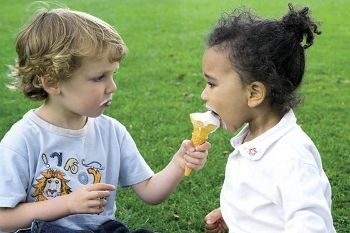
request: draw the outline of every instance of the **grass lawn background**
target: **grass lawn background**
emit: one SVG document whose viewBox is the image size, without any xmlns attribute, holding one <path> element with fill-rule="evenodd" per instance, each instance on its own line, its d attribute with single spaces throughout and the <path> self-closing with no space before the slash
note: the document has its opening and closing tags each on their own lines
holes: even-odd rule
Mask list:
<svg viewBox="0 0 350 233">
<path fill-rule="evenodd" d="M 204 49 L 206 35 L 222 13 L 244 4 L 262 16 L 272 18 L 280 18 L 287 10 L 287 1 L 235 1 L 183 0 L 179 1 L 133 0 L 107 1 L 78 0 L 59 2 L 73 9 L 87 12 L 101 18 L 117 28 L 129 48 L 129 54 L 126 60 L 122 63 L 116 79 L 119 88 L 114 97 L 113 104 L 105 113 L 116 118 L 126 126 L 134 138 L 142 154 L 154 171 L 159 171 L 168 163 L 184 138 L 189 138 L 192 130 L 188 114 L 192 112 L 205 110 L 199 96 L 204 85 L 201 72 L 201 57 Z M 333 212 L 334 222 L 337 232 L 350 232 L 350 112 L 349 108 L 350 96 L 350 61 L 349 57 L 350 45 L 349 1 L 309 0 L 306 5 L 303 1 L 291 1 L 298 6 L 310 6 L 314 18 L 321 22 L 322 35 L 317 37 L 313 46 L 307 50 L 307 69 L 302 89 L 305 102 L 295 110 L 299 123 L 314 141 L 322 156 L 324 168 L 331 182 L 333 194 Z M 148 206 L 138 199 L 130 189 L 119 189 L 117 218 L 134 228 L 146 227 L 159 232 L 203 232 L 203 218 L 210 211 L 219 205 L 219 195 L 224 176 L 226 156 L 232 149 L 229 144 L 229 138 L 233 136 L 221 130 L 210 136 L 212 146 L 207 164 L 203 170 L 184 179 L 167 201 L 157 206 Z M 8 65 L 13 63 L 15 56 L 14 40 L 19 29 L 29 18 L 35 5 L 30 5 L 31 1 L 17 0 L 2 0 L 0 10 L 0 80 L 0 139 L 9 130 L 10 126 L 21 118 L 28 109 L 40 106 L 23 97 L 21 93 L 12 92 L 6 89 Z"/>
</svg>

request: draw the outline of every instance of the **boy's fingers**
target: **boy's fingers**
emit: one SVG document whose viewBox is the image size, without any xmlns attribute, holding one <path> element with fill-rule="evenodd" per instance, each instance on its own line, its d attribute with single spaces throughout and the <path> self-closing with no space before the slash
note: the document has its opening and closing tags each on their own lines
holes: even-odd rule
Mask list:
<svg viewBox="0 0 350 233">
<path fill-rule="evenodd" d="M 95 195 L 97 199 L 101 199 L 106 198 L 110 196 L 110 192 L 108 191 L 95 191 L 97 192 L 93 195 Z"/>
<path fill-rule="evenodd" d="M 204 152 L 194 152 L 186 154 L 187 157 L 185 158 L 187 158 L 191 159 L 189 158 L 198 159 L 202 159 L 206 158 L 208 153 L 206 151 Z"/>
<path fill-rule="evenodd" d="M 211 148 L 211 144 L 208 142 L 206 142 L 198 146 L 194 147 L 193 143 L 189 140 L 184 140 L 182 144 L 186 152 L 189 153 L 196 151 L 200 151 L 203 152 L 209 150 Z"/>
<path fill-rule="evenodd" d="M 115 186 L 110 184 L 102 183 L 94 183 L 96 184 L 92 184 L 87 187 L 88 190 L 91 191 L 107 190 L 112 191 L 116 190 Z"/>
<path fill-rule="evenodd" d="M 202 156 L 195 157 L 187 155 L 185 155 L 186 164 L 201 165 L 205 163 L 206 161 L 206 157 Z"/>
<path fill-rule="evenodd" d="M 211 144 L 210 143 L 206 141 L 206 142 L 198 146 L 195 147 L 196 151 L 206 151 L 210 149 L 211 148 Z"/>
<path fill-rule="evenodd" d="M 184 148 L 187 153 L 190 153 L 195 151 L 195 149 L 191 141 L 189 140 L 184 140 L 182 144 Z"/>
</svg>

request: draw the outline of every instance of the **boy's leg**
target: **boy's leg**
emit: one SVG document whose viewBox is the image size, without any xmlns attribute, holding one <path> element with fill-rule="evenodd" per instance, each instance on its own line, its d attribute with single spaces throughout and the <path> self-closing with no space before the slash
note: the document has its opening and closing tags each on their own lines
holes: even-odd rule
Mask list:
<svg viewBox="0 0 350 233">
<path fill-rule="evenodd" d="M 73 230 L 65 227 L 59 226 L 46 222 L 38 220 L 35 220 L 32 224 L 31 233 L 93 233 L 93 231 L 87 230 Z"/>
<path fill-rule="evenodd" d="M 28 229 L 21 229 L 16 231 L 15 233 L 31 233 L 31 229 L 30 228 Z"/>
<path fill-rule="evenodd" d="M 123 223 L 115 220 L 110 220 L 112 221 L 109 221 L 100 226 L 97 231 L 94 231 L 94 233 L 152 233 L 154 232 L 142 229 L 141 229 L 134 231 L 131 232 L 127 226 Z"/>
<path fill-rule="evenodd" d="M 139 229 L 132 232 L 133 233 L 153 233 L 155 232 L 143 229 Z"/>
<path fill-rule="evenodd" d="M 140 229 L 130 232 L 127 226 L 121 222 L 112 220 L 107 222 L 100 226 L 97 230 L 93 231 L 87 230 L 73 230 L 68 228 L 55 225 L 47 222 L 37 220 L 33 222 L 32 227 L 33 228 L 19 231 L 21 233 L 155 233 L 153 232 L 148 230 L 142 229 Z"/>
<path fill-rule="evenodd" d="M 113 220 L 111 220 L 101 225 L 98 229 L 93 232 L 96 233 L 130 233 L 130 232 L 127 226 L 121 222 Z"/>
</svg>

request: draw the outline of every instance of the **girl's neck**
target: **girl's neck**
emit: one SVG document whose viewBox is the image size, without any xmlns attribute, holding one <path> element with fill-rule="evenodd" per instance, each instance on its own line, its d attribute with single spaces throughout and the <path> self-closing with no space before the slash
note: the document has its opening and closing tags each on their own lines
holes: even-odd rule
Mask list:
<svg viewBox="0 0 350 233">
<path fill-rule="evenodd" d="M 87 121 L 87 117 L 75 114 L 65 111 L 61 109 L 55 109 L 53 108 L 49 105 L 45 103 L 37 109 L 35 111 L 36 114 L 42 119 L 49 123 L 58 127 L 69 129 L 76 130 L 80 129 L 84 127 Z"/>
<path fill-rule="evenodd" d="M 262 111 L 264 112 L 260 112 L 250 121 L 249 122 L 249 130 L 243 142 L 247 142 L 252 140 L 266 132 L 268 130 L 272 128 L 282 119 L 283 115 L 282 113 L 275 111 Z"/>
</svg>

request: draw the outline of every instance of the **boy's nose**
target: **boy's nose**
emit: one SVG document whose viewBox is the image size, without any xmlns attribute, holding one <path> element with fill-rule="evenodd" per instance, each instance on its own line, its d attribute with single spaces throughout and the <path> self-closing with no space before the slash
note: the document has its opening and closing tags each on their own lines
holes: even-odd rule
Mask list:
<svg viewBox="0 0 350 233">
<path fill-rule="evenodd" d="M 112 93 L 116 91 L 117 90 L 117 86 L 115 82 L 114 81 L 113 79 L 108 86 L 106 92 L 108 93 Z"/>
</svg>

